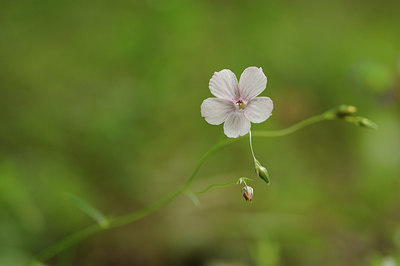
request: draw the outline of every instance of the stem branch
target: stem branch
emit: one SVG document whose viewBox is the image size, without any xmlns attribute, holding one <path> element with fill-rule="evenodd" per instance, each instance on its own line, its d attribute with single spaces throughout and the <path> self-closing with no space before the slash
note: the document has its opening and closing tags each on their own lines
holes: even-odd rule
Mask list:
<svg viewBox="0 0 400 266">
<path fill-rule="evenodd" d="M 221 140 L 208 151 L 203 156 L 192 173 L 181 187 L 152 204 L 146 207 L 128 214 L 114 218 L 108 219 L 109 224 L 107 228 L 102 227 L 98 224 L 95 224 L 65 237 L 51 246 L 39 253 L 34 257 L 32 262 L 39 261 L 46 261 L 70 247 L 93 235 L 98 232 L 122 226 L 131 223 L 147 216 L 153 213 L 173 200 L 188 188 L 206 161 L 216 152 L 222 148 L 242 138 L 226 138 Z M 311 117 L 289 127 L 281 130 L 263 131 L 254 131 L 252 136 L 259 137 L 279 137 L 291 134 L 302 128 L 321 121 L 330 119 L 324 114 Z M 204 193 L 215 187 L 227 186 L 237 181 L 235 181 L 224 184 L 214 184 L 201 191 L 195 193 L 199 194 Z M 249 132 L 251 150 L 254 160 L 255 158 L 251 141 L 251 132 Z"/>
</svg>

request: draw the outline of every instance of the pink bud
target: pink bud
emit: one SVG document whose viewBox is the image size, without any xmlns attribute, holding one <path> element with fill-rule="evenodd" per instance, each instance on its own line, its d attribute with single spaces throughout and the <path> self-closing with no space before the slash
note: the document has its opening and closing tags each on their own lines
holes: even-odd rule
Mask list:
<svg viewBox="0 0 400 266">
<path fill-rule="evenodd" d="M 253 192 L 253 188 L 249 186 L 246 185 L 246 186 L 242 188 L 242 194 L 246 200 L 246 201 L 250 201 L 252 200 Z"/>
</svg>

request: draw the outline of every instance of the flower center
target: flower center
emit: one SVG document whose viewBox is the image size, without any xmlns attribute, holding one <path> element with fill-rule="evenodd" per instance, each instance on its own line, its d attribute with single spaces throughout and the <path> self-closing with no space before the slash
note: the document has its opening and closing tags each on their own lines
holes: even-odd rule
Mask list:
<svg viewBox="0 0 400 266">
<path fill-rule="evenodd" d="M 244 110 L 246 105 L 242 100 L 238 100 L 235 104 L 237 108 L 237 109 Z"/>
</svg>

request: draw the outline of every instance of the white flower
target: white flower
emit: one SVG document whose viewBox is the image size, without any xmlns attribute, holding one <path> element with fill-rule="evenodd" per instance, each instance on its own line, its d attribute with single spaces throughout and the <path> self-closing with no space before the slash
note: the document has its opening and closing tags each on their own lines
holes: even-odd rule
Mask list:
<svg viewBox="0 0 400 266">
<path fill-rule="evenodd" d="M 209 124 L 216 125 L 224 123 L 224 132 L 228 137 L 233 138 L 246 135 L 250 131 L 251 123 L 259 123 L 263 122 L 269 118 L 273 109 L 273 105 L 272 100 L 268 97 L 256 97 L 266 89 L 267 79 L 261 68 L 253 67 L 248 67 L 243 72 L 238 83 L 236 76 L 231 70 L 225 69 L 218 72 L 215 72 L 209 83 L 209 88 L 212 94 L 218 98 L 207 98 L 201 105 L 201 114 Z"/>
</svg>

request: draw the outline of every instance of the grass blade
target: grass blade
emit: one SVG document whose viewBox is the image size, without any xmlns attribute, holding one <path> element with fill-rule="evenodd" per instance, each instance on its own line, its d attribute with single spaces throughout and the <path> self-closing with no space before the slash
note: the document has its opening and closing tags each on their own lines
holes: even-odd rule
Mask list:
<svg viewBox="0 0 400 266">
<path fill-rule="evenodd" d="M 87 202 L 72 194 L 68 193 L 65 196 L 67 200 L 73 204 L 78 208 L 96 221 L 100 226 L 104 228 L 108 227 L 109 223 L 107 219 L 103 214 L 88 203 Z"/>
</svg>

